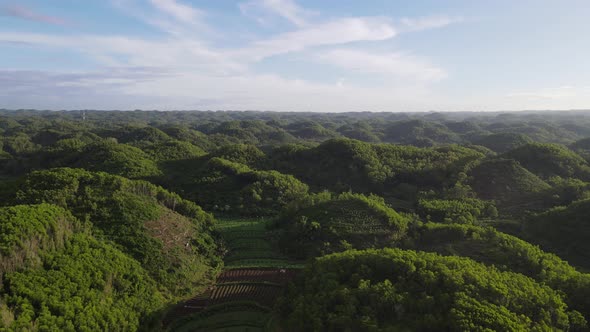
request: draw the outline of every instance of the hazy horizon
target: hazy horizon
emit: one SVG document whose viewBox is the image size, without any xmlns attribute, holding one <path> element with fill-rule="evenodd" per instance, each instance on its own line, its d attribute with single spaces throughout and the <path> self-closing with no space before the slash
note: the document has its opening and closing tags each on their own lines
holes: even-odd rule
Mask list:
<svg viewBox="0 0 590 332">
<path fill-rule="evenodd" d="M 359 1 L 248 0 L 234 1 L 174 0 L 89 0 L 82 3 L 66 0 L 44 1 L 38 0 L 0 0 L 0 108 L 70 110 L 88 109 L 107 110 L 238 110 L 298 112 L 446 112 L 481 111 L 500 112 L 556 110 L 586 110 L 590 108 L 590 65 L 584 58 L 590 48 L 583 33 L 590 29 L 589 7 L 586 1 L 499 1 L 485 3 L 462 0 L 442 2 Z"/>
</svg>

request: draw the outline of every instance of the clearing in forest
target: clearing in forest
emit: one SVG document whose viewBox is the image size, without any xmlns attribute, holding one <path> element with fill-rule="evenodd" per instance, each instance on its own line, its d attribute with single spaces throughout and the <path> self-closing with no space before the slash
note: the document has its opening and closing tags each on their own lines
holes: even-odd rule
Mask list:
<svg viewBox="0 0 590 332">
<path fill-rule="evenodd" d="M 273 233 L 267 230 L 268 221 L 261 219 L 220 219 L 216 228 L 222 235 L 226 246 L 227 252 L 224 258 L 225 269 L 218 277 L 215 285 L 211 286 L 203 293 L 181 304 L 170 313 L 167 319 L 170 331 L 273 331 L 273 308 L 277 299 L 281 294 L 286 283 L 292 279 L 303 264 L 290 260 L 281 254 L 274 244 Z"/>
</svg>

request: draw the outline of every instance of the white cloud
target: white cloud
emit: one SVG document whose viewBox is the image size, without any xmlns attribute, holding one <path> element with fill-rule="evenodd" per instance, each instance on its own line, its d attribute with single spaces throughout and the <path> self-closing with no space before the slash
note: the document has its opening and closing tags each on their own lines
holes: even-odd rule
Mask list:
<svg viewBox="0 0 590 332">
<path fill-rule="evenodd" d="M 265 24 L 268 20 L 267 15 L 277 15 L 297 26 L 302 27 L 307 26 L 309 18 L 318 14 L 300 7 L 294 0 L 256 0 L 238 4 L 239 8 L 242 14 L 255 19 L 260 23 Z"/>
<path fill-rule="evenodd" d="M 566 99 L 584 96 L 590 96 L 590 87 L 561 86 L 562 87 L 540 89 L 535 91 L 515 92 L 507 94 L 506 97 L 511 98 L 516 98 L 534 100 L 549 100 Z"/>
<path fill-rule="evenodd" d="M 291 32 L 281 34 L 269 39 L 256 42 L 248 48 L 239 51 L 239 54 L 259 60 L 271 56 L 287 53 L 301 51 L 307 48 L 321 46 L 346 44 L 347 43 L 366 41 L 383 41 L 394 37 L 397 33 L 391 24 L 389 19 L 381 17 L 357 17 L 355 18 L 343 18 L 312 26 Z"/>
<path fill-rule="evenodd" d="M 125 90 L 129 94 L 147 93 L 167 98 L 174 96 L 181 98 L 194 95 L 197 90 L 201 96 L 207 96 L 217 101 L 215 105 L 205 105 L 212 108 L 217 107 L 232 109 L 247 109 L 309 111 L 326 111 L 395 110 L 402 104 L 411 104 L 411 99 L 420 99 L 421 93 L 414 89 L 364 88 L 352 85 L 344 85 L 316 83 L 298 79 L 285 79 L 275 75 L 243 75 L 224 77 L 196 77 L 189 74 L 181 78 L 166 79 L 138 84 L 131 90 Z M 225 89 L 218 89 L 222 85 Z"/>
<path fill-rule="evenodd" d="M 49 24 L 62 26 L 67 25 L 67 21 L 64 19 L 59 17 L 46 15 L 35 11 L 31 8 L 27 7 L 17 4 L 12 4 L 8 5 L 0 6 L 0 16 L 6 16 L 36 22 Z"/>
<path fill-rule="evenodd" d="M 399 20 L 400 28 L 404 31 L 417 31 L 430 29 L 441 28 L 453 24 L 462 22 L 465 20 L 461 17 L 454 17 L 443 15 L 436 16 L 430 16 L 414 18 L 403 18 Z"/>
<path fill-rule="evenodd" d="M 365 51 L 353 49 L 334 49 L 319 53 L 317 56 L 320 61 L 351 71 L 388 76 L 416 81 L 431 82 L 440 80 L 446 77 L 447 73 L 442 69 L 435 66 L 420 58 L 400 53 L 372 53 Z"/>
<path fill-rule="evenodd" d="M 205 23 L 206 13 L 199 9 L 179 2 L 175 0 L 148 0 L 151 4 L 153 8 L 147 8 L 138 0 L 110 0 L 110 2 L 117 10 L 121 11 L 127 15 L 154 27 L 169 35 L 179 38 L 187 38 L 193 40 L 201 38 L 205 35 L 214 35 L 210 26 Z"/>
<path fill-rule="evenodd" d="M 232 60 L 230 56 L 212 49 L 197 41 L 173 38 L 154 40 L 150 40 L 120 36 L 102 36 L 88 35 L 58 36 L 24 33 L 6 33 L 0 32 L 0 42 L 21 42 L 58 48 L 64 48 L 91 56 L 104 66 L 157 67 L 175 69 L 196 70 L 222 74 L 235 71 L 243 71 L 245 64 Z"/>
<path fill-rule="evenodd" d="M 160 10 L 174 17 L 180 21 L 187 23 L 193 23 L 202 16 L 202 12 L 190 6 L 180 3 L 175 0 L 150 0 L 151 4 Z"/>
<path fill-rule="evenodd" d="M 247 70 L 249 64 L 269 57 L 293 52 L 297 52 L 316 47 L 331 47 L 355 42 L 382 41 L 394 38 L 398 34 L 388 17 L 354 17 L 337 19 L 313 25 L 290 32 L 279 34 L 264 40 L 255 41 L 247 46 L 240 48 L 217 50 L 203 42 L 180 33 L 172 33 L 174 38 L 146 39 L 121 36 L 79 35 L 54 35 L 23 33 L 0 33 L 0 41 L 16 43 L 21 42 L 66 48 L 87 54 L 106 66 L 153 66 L 178 68 L 185 67 L 198 68 L 202 70 L 223 72 Z M 333 64 L 346 69 L 357 69 L 370 72 L 386 71 L 390 73 L 405 74 L 403 73 L 418 74 L 419 79 L 428 78 L 434 79 L 444 76 L 443 72 L 416 58 L 397 54 L 371 54 L 366 52 L 336 49 L 322 54 L 320 58 L 329 60 Z M 161 28 L 169 33 L 169 26 Z M 124 56 L 122 61 L 119 55 Z"/>
<path fill-rule="evenodd" d="M 347 84 L 343 85 L 315 83 L 298 79 L 285 79 L 276 75 L 245 74 L 241 75 L 211 75 L 194 72 L 163 72 L 153 69 L 141 68 L 137 70 L 93 72 L 80 72 L 67 74 L 40 72 L 0 71 L 0 85 L 11 85 L 14 88 L 0 91 L 1 98 L 9 103 L 19 95 L 28 95 L 27 100 L 20 100 L 19 105 L 26 108 L 57 108 L 76 109 L 93 107 L 108 109 L 159 109 L 163 110 L 178 109 L 241 109 L 300 111 L 397 111 L 421 110 L 415 101 L 425 99 L 424 91 L 408 88 L 365 88 Z M 91 105 L 87 105 L 88 97 L 96 101 Z"/>
<path fill-rule="evenodd" d="M 205 13 L 201 10 L 175 0 L 148 0 L 154 7 L 141 7 L 136 0 L 110 0 L 126 13 L 162 30 L 163 36 L 143 37 L 77 34 L 53 35 L 38 33 L 0 32 L 0 42 L 43 46 L 78 52 L 96 60 L 96 71 L 66 73 L 7 71 L 0 71 L 0 93 L 4 100 L 15 102 L 21 96 L 36 96 L 25 99 L 21 97 L 22 107 L 42 107 L 43 101 L 51 101 L 65 108 L 101 107 L 105 108 L 186 109 L 204 108 L 334 111 L 378 110 L 387 111 L 420 110 L 428 93 L 428 83 L 445 78 L 446 72 L 423 59 L 403 52 L 375 53 L 362 49 L 363 42 L 383 42 L 399 34 L 391 19 L 386 17 L 349 17 L 324 20 L 290 0 L 265 0 L 251 1 L 245 5 L 256 6 L 295 25 L 295 30 L 256 40 L 243 47 L 216 48 L 209 45 L 208 40 L 201 32 L 211 27 L 204 22 Z M 286 79 L 277 74 L 263 74 L 256 72 L 254 63 L 269 57 L 282 55 L 293 52 L 301 52 L 302 57 L 309 62 L 322 61 L 345 71 L 337 82 L 324 83 L 307 80 L 305 71 L 300 79 Z M 346 70 L 397 78 L 386 82 L 386 86 L 368 88 L 346 77 Z M 442 21 L 421 19 L 414 22 L 406 21 L 400 31 L 444 25 Z M 436 105 L 425 105 L 430 109 Z"/>
</svg>

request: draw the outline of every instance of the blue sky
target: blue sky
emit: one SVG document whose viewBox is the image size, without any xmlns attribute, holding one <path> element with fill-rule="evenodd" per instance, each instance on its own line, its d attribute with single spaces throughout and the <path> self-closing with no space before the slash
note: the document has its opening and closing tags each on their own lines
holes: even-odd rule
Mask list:
<svg viewBox="0 0 590 332">
<path fill-rule="evenodd" d="M 590 30 L 590 3 L 586 0 L 403 1 L 385 0 L 214 0 L 0 0 L 0 108 L 79 109 L 210 109 L 300 111 L 482 111 L 536 109 L 590 109 L 590 45 L 587 35 Z"/>
</svg>

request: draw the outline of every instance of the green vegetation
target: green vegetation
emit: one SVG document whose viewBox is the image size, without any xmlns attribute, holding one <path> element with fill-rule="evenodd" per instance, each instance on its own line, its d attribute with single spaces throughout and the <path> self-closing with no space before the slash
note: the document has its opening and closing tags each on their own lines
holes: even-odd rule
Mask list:
<svg viewBox="0 0 590 332">
<path fill-rule="evenodd" d="M 74 230 L 81 227 L 78 221 L 67 211 L 59 207 L 47 204 L 40 205 L 20 205 L 0 208 L 0 270 L 5 272 L 12 271 L 25 267 L 34 267 L 40 264 L 40 252 L 64 248 L 64 243 L 72 236 Z"/>
<path fill-rule="evenodd" d="M 571 148 L 574 150 L 589 150 L 590 148 L 590 138 L 583 138 L 571 144 L 570 147 Z"/>
<path fill-rule="evenodd" d="M 171 166 L 170 173 L 172 178 L 164 181 L 173 184 L 173 188 L 202 205 L 206 209 L 235 215 L 256 216 L 275 215 L 286 205 L 292 201 L 307 196 L 308 186 L 290 175 L 286 175 L 275 171 L 256 171 L 245 165 L 217 157 L 213 157 L 209 159 L 189 161 L 195 168 L 175 177 L 175 172 L 179 169 L 178 165 Z"/>
<path fill-rule="evenodd" d="M 303 279 L 290 291 L 281 308 L 285 318 L 285 329 L 295 331 L 353 330 L 358 331 L 385 330 L 456 330 L 461 331 L 562 330 L 581 328 L 586 324 L 578 312 L 569 310 L 557 292 L 520 274 L 500 271 L 465 258 L 442 256 L 436 254 L 392 249 L 359 251 L 353 250 L 322 257 L 306 268 Z"/>
<path fill-rule="evenodd" d="M 524 225 L 524 236 L 526 240 L 540 245 L 545 249 L 555 253 L 574 264 L 582 267 L 586 269 L 590 269 L 590 244 L 588 240 L 590 235 L 590 225 L 587 218 L 590 214 L 590 200 L 586 199 L 581 201 L 575 202 L 566 207 L 557 207 L 545 212 L 531 217 L 527 219 Z"/>
<path fill-rule="evenodd" d="M 287 253 L 298 258 L 306 258 L 351 248 L 359 248 L 382 247 L 394 240 L 401 238 L 407 229 L 408 219 L 385 205 L 383 200 L 375 196 L 365 196 L 358 194 L 345 193 L 332 197 L 327 192 L 293 204 L 280 218 L 277 225 L 283 230 L 281 238 L 281 248 Z"/>
<path fill-rule="evenodd" d="M 229 161 L 246 165 L 253 167 L 260 164 L 265 158 L 265 154 L 259 149 L 255 146 L 251 145 L 239 144 L 232 144 L 230 145 L 226 145 L 214 150 L 211 154 L 212 157 L 216 157 L 228 160 Z"/>
<path fill-rule="evenodd" d="M 542 113 L 335 113 L 197 112 L 57 112 L 0 110 L 0 331 L 192 331 L 382 331 L 589 331 L 590 303 L 589 227 L 586 219 L 590 212 L 590 115 L 582 112 Z"/>
<path fill-rule="evenodd" d="M 144 147 L 143 150 L 155 160 L 160 161 L 179 160 L 195 158 L 202 156 L 206 154 L 202 149 L 190 143 L 181 141 L 170 140 L 168 141 L 158 142 Z"/>
<path fill-rule="evenodd" d="M 214 306 L 200 313 L 189 316 L 180 321 L 175 323 L 170 329 L 177 332 L 185 332 L 202 330 L 205 331 L 233 331 L 238 332 L 242 331 L 261 332 L 266 331 L 266 328 L 271 318 L 271 309 L 259 305 L 251 302 L 235 302 L 231 303 Z"/>
<path fill-rule="evenodd" d="M 517 161 L 528 170 L 542 178 L 549 178 L 554 176 L 558 176 L 566 178 L 577 178 L 585 180 L 590 180 L 590 167 L 584 159 L 572 151 L 563 146 L 552 144 L 531 143 L 504 154 L 504 157 L 513 159 Z"/>
<path fill-rule="evenodd" d="M 491 159 L 483 162 L 472 169 L 469 174 L 471 178 L 469 182 L 470 185 L 480 198 L 487 199 L 494 199 L 503 202 L 509 203 L 520 198 L 526 199 L 530 198 L 530 193 L 535 193 L 550 189 L 550 185 L 535 175 L 524 168 L 516 161 L 509 159 Z"/>
<path fill-rule="evenodd" d="M 523 134 L 510 132 L 500 133 L 487 135 L 473 141 L 474 144 L 483 146 L 492 150 L 498 153 L 503 153 L 520 147 L 533 142 L 529 137 Z"/>
<path fill-rule="evenodd" d="M 488 265 L 492 265 L 501 270 L 520 273 L 565 293 L 564 301 L 573 309 L 586 313 L 590 312 L 590 299 L 588 295 L 590 290 L 590 275 L 581 273 L 554 254 L 544 252 L 536 246 L 530 244 L 516 237 L 501 233 L 491 227 L 482 227 L 467 225 L 451 225 L 428 223 L 422 226 L 414 228 L 400 246 L 409 249 L 428 251 L 450 256 L 463 256 Z"/>
<path fill-rule="evenodd" d="M 314 121 L 307 121 L 298 121 L 288 125 L 286 128 L 292 135 L 296 137 L 314 141 L 321 141 L 327 139 L 333 138 L 339 135 L 335 132 L 322 126 L 322 125 Z"/>
<path fill-rule="evenodd" d="M 103 135 L 110 135 L 115 138 L 119 141 L 123 143 L 127 143 L 135 145 L 143 145 L 151 143 L 161 143 L 166 141 L 170 139 L 170 137 L 160 129 L 149 126 L 145 127 L 137 127 L 130 126 L 115 130 L 108 130 L 103 133 Z"/>
<path fill-rule="evenodd" d="M 493 204 L 481 200 L 470 198 L 459 200 L 450 200 L 432 199 L 428 200 L 424 199 L 419 200 L 417 212 L 427 220 L 431 220 L 437 222 L 451 223 L 470 224 L 476 223 L 478 218 L 497 218 L 498 212 Z"/>
<path fill-rule="evenodd" d="M 0 264 L 3 282 L 0 291 L 1 315 L 0 328 L 17 331 L 28 330 L 59 330 L 64 331 L 87 330 L 110 330 L 133 331 L 139 327 L 140 321 L 159 308 L 164 302 L 164 296 L 158 291 L 157 286 L 138 263 L 107 243 L 98 241 L 84 231 L 84 226 L 66 210 L 55 205 L 41 204 L 37 205 L 22 205 L 0 208 Z"/>
<path fill-rule="evenodd" d="M 455 143 L 460 141 L 458 135 L 449 130 L 447 126 L 441 123 L 435 123 L 422 120 L 408 120 L 393 123 L 385 127 L 384 132 L 384 142 L 390 142 L 415 145 L 421 147 L 427 147 L 435 145 L 436 142 L 445 143 Z"/>
<path fill-rule="evenodd" d="M 275 240 L 275 235 L 266 229 L 270 226 L 270 221 L 261 219 L 244 220 L 242 219 L 221 219 L 217 227 L 218 232 L 222 235 L 227 252 L 224 258 L 226 268 L 267 267 L 275 267 L 280 268 L 297 267 L 302 265 L 291 260 L 280 253 Z"/>
<path fill-rule="evenodd" d="M 574 151 L 579 155 L 583 157 L 586 161 L 590 161 L 590 138 L 583 138 L 569 145 L 569 148 Z"/>
<path fill-rule="evenodd" d="M 392 187 L 406 184 L 417 189 L 440 189 L 454 185 L 458 179 L 460 173 L 465 171 L 474 162 L 482 158 L 482 154 L 474 150 L 453 145 L 444 147 L 423 149 L 409 146 L 400 146 L 385 144 L 376 145 L 348 139 L 335 139 L 324 142 L 315 148 L 303 149 L 294 147 L 291 151 L 279 150 L 269 156 L 271 166 L 284 173 L 291 174 L 317 188 L 333 190 L 339 192 L 352 190 L 356 192 L 385 194 Z"/>
<path fill-rule="evenodd" d="M 291 260 L 280 254 L 275 242 L 273 232 L 268 229 L 269 221 L 258 219 L 220 219 L 217 228 L 224 240 L 225 262 L 226 270 L 219 276 L 215 285 L 209 288 L 202 294 L 185 302 L 185 308 L 177 307 L 170 315 L 177 318 L 173 319 L 169 327 L 170 331 L 192 331 L 196 330 L 217 331 L 263 331 L 274 330 L 274 318 L 273 305 L 282 292 L 283 284 L 293 276 L 292 268 L 301 268 L 303 263 Z M 177 313 L 185 313 L 183 317 Z M 190 308 L 202 308 L 201 310 Z"/>
<path fill-rule="evenodd" d="M 4 308 L 2 323 L 4 327 L 17 331 L 30 329 L 71 331 L 88 330 L 110 330 L 133 331 L 139 327 L 140 320 L 159 308 L 163 303 L 163 297 L 158 291 L 155 283 L 143 270 L 139 264 L 108 244 L 100 242 L 84 234 L 74 236 L 63 249 L 44 255 L 42 267 L 29 269 L 22 272 L 11 272 L 4 275 L 4 287 L 1 294 L 8 308 Z"/>
<path fill-rule="evenodd" d="M 215 256 L 216 246 L 210 234 L 213 218 L 199 207 L 161 188 L 142 181 L 131 181 L 118 176 L 73 169 L 55 169 L 33 172 L 24 179 L 16 196 L 17 203 L 35 204 L 44 202 L 58 205 L 67 209 L 80 220 L 89 221 L 99 236 L 114 241 L 122 251 L 132 256 L 159 282 L 174 295 L 186 295 L 205 284 L 212 273 L 211 267 L 219 263 Z"/>
<path fill-rule="evenodd" d="M 160 174 L 156 164 L 149 156 L 139 149 L 125 144 L 118 144 L 115 142 L 106 140 L 85 146 L 78 160 L 73 166 L 79 167 L 94 171 L 103 171 L 130 178 L 145 178 Z"/>
<path fill-rule="evenodd" d="M 212 143 L 205 134 L 196 130 L 180 125 L 163 125 L 160 129 L 174 139 L 183 142 L 187 142 L 192 144 L 206 151 L 209 151 L 216 146 L 213 141 Z"/>
</svg>

